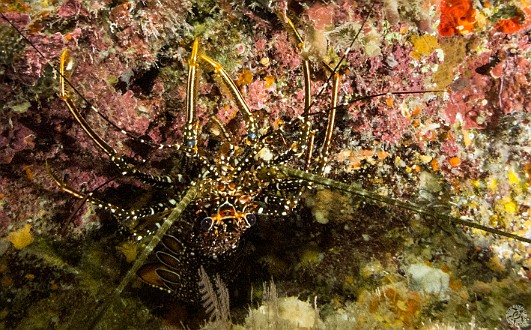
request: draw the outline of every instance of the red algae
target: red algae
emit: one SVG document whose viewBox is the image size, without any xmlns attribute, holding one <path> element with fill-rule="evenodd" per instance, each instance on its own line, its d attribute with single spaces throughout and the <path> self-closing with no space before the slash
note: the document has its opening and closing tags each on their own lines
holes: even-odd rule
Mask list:
<svg viewBox="0 0 531 330">
<path fill-rule="evenodd" d="M 327 5 L 319 3 L 315 3 L 308 9 L 306 13 L 311 21 L 314 28 L 318 30 L 323 30 L 327 27 L 332 25 L 333 23 L 334 14 L 332 10 Z"/>
<path fill-rule="evenodd" d="M 62 3 L 57 9 L 57 14 L 61 17 L 66 19 L 79 17 L 82 16 L 88 16 L 88 12 L 86 8 L 82 5 L 80 1 L 76 0 L 67 0 Z"/>
<path fill-rule="evenodd" d="M 0 273 L 16 303 L 4 307 L 9 313 L 18 306 L 29 306 L 28 311 L 8 315 L 8 327 L 34 317 L 68 324 L 71 309 L 80 310 L 102 295 L 91 283 L 117 283 L 125 269 L 121 254 L 113 253 L 123 238 L 117 232 L 91 231 L 95 227 L 110 227 L 114 222 L 87 204 L 76 210 L 80 203 L 59 190 L 46 173 L 45 160 L 57 175 L 75 189 L 87 192 L 118 176 L 111 163 L 76 124 L 57 94 L 57 84 L 47 62 L 55 65 L 62 48 L 72 49 L 79 64 L 71 80 L 89 102 L 122 128 L 160 143 L 180 143 L 185 116 L 187 61 L 194 36 L 201 36 L 201 50 L 224 65 L 232 79 L 239 80 L 242 93 L 263 129 L 278 127 L 301 114 L 304 108 L 300 53 L 279 21 L 271 13 L 222 2 L 214 8 L 190 1 L 175 9 L 167 1 L 105 2 L 66 1 L 46 9 L 46 14 L 8 14 L 46 56 L 44 60 L 29 47 L 13 52 L 12 60 L 2 63 L 6 79 L 0 81 L 0 100 L 5 102 L 6 115 L 0 120 L 1 172 L 0 227 L 6 234 L 29 223 L 36 242 L 21 251 L 28 253 L 48 242 L 65 250 L 44 255 L 43 262 L 17 255 L 13 248 L 1 245 L 0 264 L 10 265 Z M 307 43 L 313 28 L 323 33 L 323 60 L 335 64 L 358 30 L 371 5 L 375 9 L 341 68 L 340 102 L 349 105 L 339 107 L 327 170 L 330 177 L 371 189 L 391 198 L 435 206 L 441 212 L 527 235 L 531 213 L 528 190 L 531 179 L 531 158 L 528 151 L 530 94 L 521 91 L 530 90 L 530 42 L 526 32 L 528 13 L 504 20 L 495 20 L 496 5 L 474 8 L 471 1 L 444 0 L 436 14 L 431 1 L 387 1 L 383 4 L 349 0 L 326 3 L 319 1 L 287 10 L 288 2 L 279 3 L 295 21 Z M 247 281 L 259 288 L 276 273 L 280 291 L 312 298 L 321 306 L 343 312 L 341 320 L 355 320 L 363 328 L 437 326 L 432 323 L 467 324 L 473 318 L 482 327 L 497 328 L 505 310 L 482 314 L 474 310 L 455 313 L 468 305 L 484 311 L 504 291 L 503 301 L 513 303 L 530 291 L 496 284 L 482 289 L 483 300 L 471 300 L 477 295 L 471 285 L 479 275 L 486 284 L 493 278 L 507 278 L 506 282 L 527 284 L 519 273 L 530 248 L 518 244 L 494 239 L 471 229 L 466 237 L 459 226 L 441 226 L 412 213 L 334 192 L 331 205 L 312 206 L 310 201 L 326 193 L 310 194 L 295 216 L 260 218 L 251 265 L 261 270 Z M 236 140 L 244 130 L 232 127 L 241 121 L 238 109 L 208 71 L 201 73 L 197 111 L 204 137 L 210 134 L 208 123 L 213 114 Z M 140 168 L 157 173 L 174 161 L 173 150 L 148 151 L 144 154 L 129 146 L 132 141 L 76 100 L 93 129 L 119 151 L 137 158 L 148 154 Z M 415 262 L 441 263 L 452 277 L 450 297 L 445 303 L 408 288 L 402 269 Z M 140 205 L 148 196 L 128 197 L 139 184 L 122 179 L 95 191 L 108 200 Z M 316 99 L 311 116 L 317 135 L 322 134 L 331 102 L 329 89 Z M 492 274 L 482 258 L 492 253 L 512 260 L 507 272 Z M 304 246 L 313 246 L 320 260 L 312 265 L 292 265 Z M 312 74 L 314 97 L 329 75 L 312 59 Z M 133 293 L 120 320 L 147 307 Z M 360 280 L 359 269 L 377 261 L 382 270 Z M 85 275 L 88 269 L 106 269 L 113 277 L 95 280 Z M 51 318 L 41 317 L 40 303 L 64 312 Z M 331 215 L 326 225 L 316 225 L 312 216 L 315 210 Z M 161 314 L 146 316 L 152 326 L 173 321 Z M 76 259 L 72 273 L 65 265 L 47 268 L 45 263 Z M 440 16 L 439 36 L 425 34 Z M 139 328 L 143 322 L 132 318 L 122 321 Z M 177 303 L 160 302 L 171 314 Z M 68 291 L 80 296 L 72 305 Z M 406 20 L 402 10 L 407 7 L 412 18 Z M 380 92 L 383 96 L 354 101 Z M 87 241 L 89 235 L 98 236 L 98 242 Z M 416 91 L 408 96 L 393 92 Z M 48 291 L 50 286 L 69 290 Z M 23 166 L 31 170 L 31 181 Z M 154 188 L 145 195 L 160 193 Z M 41 280 L 44 286 L 32 290 Z M 314 145 L 319 150 L 321 136 Z"/>
</svg>

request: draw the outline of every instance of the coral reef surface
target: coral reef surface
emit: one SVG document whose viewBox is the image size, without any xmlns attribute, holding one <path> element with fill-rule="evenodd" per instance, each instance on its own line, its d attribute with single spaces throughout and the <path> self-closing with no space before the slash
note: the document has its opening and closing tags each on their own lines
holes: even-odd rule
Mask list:
<svg viewBox="0 0 531 330">
<path fill-rule="evenodd" d="M 76 122 L 59 96 L 59 76 L 54 70 L 64 49 L 69 49 L 78 63 L 71 82 L 79 93 L 72 96 L 95 133 L 150 174 L 163 174 L 178 161 L 174 150 L 151 148 L 155 144 L 181 144 L 185 119 L 188 60 L 194 38 L 200 37 L 201 51 L 221 63 L 241 91 L 263 133 L 301 116 L 304 106 L 303 58 L 310 59 L 315 102 L 310 113 L 316 132 L 316 150 L 320 147 L 330 107 L 330 89 L 323 89 L 330 74 L 323 66 L 323 62 L 341 74 L 335 127 L 325 175 L 399 201 L 410 201 L 428 209 L 531 239 L 531 47 L 530 36 L 531 8 L 528 1 L 394 0 L 272 1 L 151 0 L 141 1 L 1 1 L 0 8 L 0 88 L 0 329 L 79 328 L 90 320 L 99 305 L 119 283 L 142 248 L 110 214 L 61 190 L 47 172 L 52 171 L 71 187 L 128 209 L 145 206 L 161 192 L 133 180 L 117 180 L 120 173 Z M 531 314 L 531 244 L 439 220 L 408 210 L 315 185 L 305 191 L 299 206 L 284 216 L 261 216 L 246 237 L 246 258 L 230 288 L 230 320 L 224 326 L 351 329 L 469 327 L 509 329 L 526 324 L 505 316 L 515 305 Z M 166 329 L 207 326 L 208 315 L 166 293 L 134 280 L 98 321 L 97 328 Z M 229 93 L 205 67 L 199 80 L 197 109 L 201 138 L 216 135 L 213 117 L 234 137 L 242 133 L 242 119 Z M 305 42 L 300 51 L 283 18 L 291 17 Z M 274 290 L 266 284 L 274 279 Z"/>
</svg>

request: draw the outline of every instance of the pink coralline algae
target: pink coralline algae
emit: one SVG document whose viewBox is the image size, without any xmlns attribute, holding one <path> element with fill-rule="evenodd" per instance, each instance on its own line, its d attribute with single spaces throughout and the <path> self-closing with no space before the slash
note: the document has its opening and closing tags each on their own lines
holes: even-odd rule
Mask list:
<svg viewBox="0 0 531 330">
<path fill-rule="evenodd" d="M 34 140 L 35 136 L 34 132 L 29 129 L 22 124 L 15 122 L 14 127 L 4 128 L 0 135 L 0 164 L 10 164 L 16 154 L 22 151 L 27 151 L 32 150 L 35 146 Z"/>
<path fill-rule="evenodd" d="M 315 3 L 307 10 L 307 14 L 312 23 L 313 28 L 320 30 L 324 30 L 327 26 L 331 26 L 333 23 L 334 14 L 328 6 L 319 3 Z"/>
<path fill-rule="evenodd" d="M 263 80 L 257 80 L 249 85 L 248 91 L 247 98 L 250 104 L 250 107 L 254 110 L 260 110 L 266 108 L 270 104 L 269 99 L 271 96 L 271 92 L 274 92 L 274 88 L 266 88 L 267 82 Z"/>
<path fill-rule="evenodd" d="M 71 19 L 82 16 L 88 16 L 88 12 L 86 8 L 82 6 L 81 2 L 77 0 L 67 0 L 62 3 L 57 9 L 57 14 L 61 17 L 65 19 Z"/>
<path fill-rule="evenodd" d="M 530 111 L 526 105 L 531 103 L 529 93 L 521 93 L 521 90 L 528 89 L 531 83 L 527 75 L 531 66 L 530 62 L 522 55 L 529 51 L 530 47 L 526 36 L 522 36 L 514 40 L 514 48 L 499 48 L 495 41 L 502 36 L 493 36 L 492 51 L 481 54 L 478 58 L 471 58 L 462 64 L 460 71 L 467 74 L 456 80 L 452 87 L 454 91 L 448 104 L 445 112 L 450 123 L 462 122 L 465 128 L 483 128 L 491 124 L 495 125 L 503 114 L 509 114 L 520 111 Z"/>
<path fill-rule="evenodd" d="M 140 47 L 147 42 L 144 37 L 141 44 L 129 43 L 125 49 L 111 41 L 118 36 L 120 42 L 120 34 L 127 25 L 123 19 L 130 17 L 125 4 L 114 7 L 111 22 L 123 24 L 114 28 L 122 31 L 103 29 L 97 20 L 102 18 L 93 11 L 99 5 L 93 2 L 94 8 L 86 8 L 80 1 L 65 1 L 54 10 L 36 8 L 30 17 L 27 13 L 5 12 L 6 17 L 33 43 L 40 53 L 26 44 L 17 36 L 20 48 L 13 51 L 0 84 L 0 90 L 5 91 L 0 97 L 7 112 L 7 116 L 2 116 L 1 147 L 1 162 L 9 165 L 11 170 L 18 172 L 25 166 L 30 166 L 36 180 L 45 182 L 52 192 L 57 189 L 44 170 L 46 159 L 56 172 L 68 164 L 73 165 L 61 172 L 75 188 L 85 181 L 91 188 L 105 182 L 105 176 L 94 175 L 94 168 L 87 167 L 87 162 L 72 154 L 73 150 L 91 153 L 97 156 L 92 161 L 105 157 L 95 147 L 78 125 L 74 124 L 68 110 L 57 95 L 58 83 L 50 66 L 58 67 L 60 53 L 66 48 L 70 49 L 77 64 L 71 82 L 91 104 L 111 120 L 135 135 L 150 134 L 155 141 L 161 141 L 165 130 L 158 127 L 147 131 L 152 121 L 166 104 L 163 95 L 165 88 L 160 80 L 155 80 L 147 91 L 135 86 L 134 74 L 141 76 L 147 62 L 153 63 L 155 49 L 159 50 L 162 44 L 152 43 L 153 48 L 143 55 L 147 48 L 137 52 L 134 47 Z M 126 139 L 119 131 L 109 128 L 108 123 L 91 111 L 86 110 L 87 104 L 79 97 L 74 94 L 74 100 L 95 131 L 118 150 L 128 154 L 132 153 L 120 142 Z M 181 7 L 171 11 L 159 12 L 151 10 L 150 15 L 160 13 L 165 19 L 154 20 L 157 24 L 149 25 L 151 34 L 159 27 L 159 37 L 172 29 L 179 29 L 181 25 L 167 22 L 168 14 L 179 21 L 177 11 L 186 9 Z M 16 214 L 17 207 L 13 204 L 8 219 L 14 220 L 27 218 Z M 11 33 L 12 29 L 4 20 L 0 19 L 1 33 Z M 2 193 L 12 195 L 20 185 L 15 181 L 10 181 L 14 190 Z M 125 91 L 122 86 L 130 85 L 136 87 Z M 28 205 L 37 202 L 28 196 Z M 40 207 L 34 205 L 34 210 L 38 211 Z M 8 205 L 17 199 L 10 199 Z M 131 35 L 122 35 L 127 39 Z M 150 97 L 142 93 L 151 93 Z M 139 34 L 138 29 L 133 34 Z"/>
<path fill-rule="evenodd" d="M 116 24 L 117 28 L 124 29 L 131 25 L 131 19 L 129 11 L 131 6 L 129 3 L 124 3 L 115 7 L 111 10 L 109 18 L 112 22 Z"/>
<path fill-rule="evenodd" d="M 339 98 L 330 154 L 323 172 L 332 179 L 372 190 L 395 201 L 412 201 L 459 218 L 529 236 L 531 157 L 529 153 L 529 114 L 531 110 L 529 16 L 523 1 L 514 5 L 518 17 L 496 15 L 502 5 L 465 0 L 422 1 L 274 1 L 271 8 L 261 8 L 254 0 L 250 6 L 223 1 L 213 3 L 162 0 L 132 1 L 67 1 L 6 6 L 3 12 L 41 52 L 42 56 L 19 39 L 3 48 L 9 56 L 0 56 L 0 125 L 0 229 L 4 237 L 30 224 L 35 242 L 18 252 L 6 240 L 0 241 L 0 288 L 14 298 L 0 313 L 0 327 L 23 328 L 25 320 L 51 321 L 42 328 L 60 327 L 87 304 L 101 298 L 92 283 L 119 283 L 127 265 L 115 248 L 118 242 L 130 238 L 111 215 L 61 190 L 47 172 L 51 171 L 71 188 L 129 208 L 142 207 L 150 200 L 187 189 L 178 185 L 166 191 L 120 175 L 116 167 L 73 118 L 63 100 L 58 96 L 59 82 L 51 66 L 57 67 L 62 50 L 69 49 L 77 63 L 70 82 L 83 96 L 74 93 L 72 100 L 93 130 L 117 152 L 132 157 L 138 169 L 151 173 L 181 174 L 178 164 L 186 155 L 176 148 L 157 148 L 154 143 L 181 145 L 186 115 L 186 83 L 191 44 L 199 36 L 202 52 L 220 62 L 237 84 L 263 132 L 272 132 L 261 141 L 265 147 L 288 149 L 300 132 L 297 119 L 304 111 L 304 84 L 301 53 L 285 25 L 284 14 L 292 18 L 305 42 L 304 56 L 310 57 L 313 101 L 310 111 L 316 157 L 322 145 L 330 106 L 331 88 L 322 89 L 330 75 L 321 62 L 335 66 L 353 41 L 352 47 L 340 65 Z M 496 296 L 488 290 L 501 278 L 516 294 L 503 297 L 505 302 L 518 303 L 518 286 L 528 287 L 530 248 L 509 240 L 500 242 L 475 229 L 463 236 L 463 226 L 431 222 L 431 217 L 330 190 L 308 191 L 292 215 L 262 217 L 250 242 L 257 258 L 247 261 L 266 275 L 244 280 L 258 288 L 274 274 L 285 291 L 308 296 L 318 292 L 318 302 L 331 310 L 349 305 L 359 308 L 371 328 L 438 326 L 423 316 L 452 324 L 469 324 L 471 317 L 485 328 L 499 327 L 502 314 L 465 312 L 454 314 L 464 306 L 477 306 L 482 311 Z M 211 68 L 203 64 L 198 72 L 197 115 L 200 125 L 201 155 L 216 164 L 220 129 L 212 123 L 213 115 L 225 127 L 238 155 L 245 155 L 246 146 L 240 143 L 245 129 L 236 103 Z M 449 300 L 443 304 L 408 287 L 402 271 L 408 262 L 418 262 L 442 269 L 450 276 Z M 165 312 L 147 316 L 151 326 L 174 327 L 173 311 L 182 309 L 178 303 L 164 301 Z M 147 303 L 131 293 L 123 313 L 145 311 Z M 12 39 L 11 27 L 0 19 L 0 45 Z M 382 310 L 399 316 L 393 324 L 381 319 Z M 92 269 L 110 270 L 114 277 L 109 280 L 98 272 L 93 280 Z M 42 316 L 42 308 L 63 311 L 52 318 Z M 315 219 L 329 213 L 326 225 L 315 225 Z M 84 297 L 72 308 L 72 294 Z M 486 278 L 456 275 L 479 273 Z M 435 29 L 439 19 L 438 35 L 425 33 Z M 118 129 L 89 107 L 93 106 Z M 151 140 L 145 144 L 130 136 Z M 388 296 L 369 293 L 388 292 Z M 486 299 L 472 300 L 482 294 Z"/>
</svg>

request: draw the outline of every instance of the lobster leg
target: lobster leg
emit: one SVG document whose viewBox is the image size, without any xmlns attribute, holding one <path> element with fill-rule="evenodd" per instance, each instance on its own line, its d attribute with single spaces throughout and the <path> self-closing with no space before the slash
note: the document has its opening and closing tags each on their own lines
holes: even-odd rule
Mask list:
<svg viewBox="0 0 531 330">
<path fill-rule="evenodd" d="M 133 210 L 127 210 L 113 204 L 101 200 L 93 196 L 93 191 L 86 194 L 79 191 L 69 186 L 55 175 L 47 163 L 46 164 L 47 172 L 60 189 L 80 199 L 86 200 L 100 209 L 107 211 L 117 218 L 120 223 L 127 228 L 134 231 L 139 229 L 142 220 L 157 213 L 163 212 L 177 204 L 176 200 L 170 199 L 164 203 L 158 203 L 151 206 Z"/>
<path fill-rule="evenodd" d="M 113 148 L 102 139 L 90 126 L 84 117 L 80 113 L 71 96 L 70 80 L 74 70 L 75 62 L 69 50 L 63 50 L 61 57 L 59 70 L 60 74 L 60 96 L 67 106 L 76 121 L 93 142 L 105 153 L 109 156 L 111 160 L 120 170 L 123 176 L 129 175 L 137 178 L 145 182 L 160 186 L 172 186 L 175 180 L 169 176 L 157 176 L 144 173 L 138 170 Z M 180 175 L 176 179 L 181 180 Z"/>
<path fill-rule="evenodd" d="M 224 83 L 228 89 L 231 95 L 235 101 L 243 117 L 244 121 L 246 125 L 247 134 L 247 138 L 246 143 L 249 145 L 253 145 L 257 142 L 258 138 L 258 127 L 255 119 L 250 109 L 239 90 L 236 84 L 224 69 L 221 64 L 204 54 L 199 54 L 199 58 L 205 62 L 213 68 L 215 73 L 219 75 Z"/>
</svg>

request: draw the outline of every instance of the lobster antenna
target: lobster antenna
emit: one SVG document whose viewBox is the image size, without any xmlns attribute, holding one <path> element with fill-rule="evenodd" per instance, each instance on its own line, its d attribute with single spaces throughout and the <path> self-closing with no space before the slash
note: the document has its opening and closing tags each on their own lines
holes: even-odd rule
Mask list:
<svg viewBox="0 0 531 330">
<path fill-rule="evenodd" d="M 352 48 L 354 44 L 358 39 L 365 25 L 372 14 L 374 10 L 372 6 L 369 10 L 369 12 L 362 22 L 361 26 L 356 33 L 350 44 L 347 48 L 343 53 L 340 59 L 333 69 L 330 75 L 328 75 L 327 79 L 317 94 L 312 100 L 307 109 L 304 109 L 304 112 L 308 112 L 312 108 L 315 103 L 315 100 L 320 98 L 324 92 L 327 88 L 334 75 L 338 72 L 339 68 L 345 60 L 348 54 Z"/>
<path fill-rule="evenodd" d="M 513 239 L 527 243 L 531 243 L 531 239 L 510 233 L 494 228 L 471 222 L 465 219 L 445 214 L 439 214 L 432 208 L 418 205 L 414 203 L 401 201 L 366 190 L 359 187 L 354 184 L 348 184 L 340 182 L 304 171 L 287 167 L 283 165 L 266 169 L 273 174 L 279 173 L 291 177 L 303 179 L 321 185 L 349 193 L 375 202 L 379 202 L 404 209 L 410 210 L 428 217 L 448 221 L 455 224 L 458 224 L 482 230 L 489 233 Z"/>
</svg>

